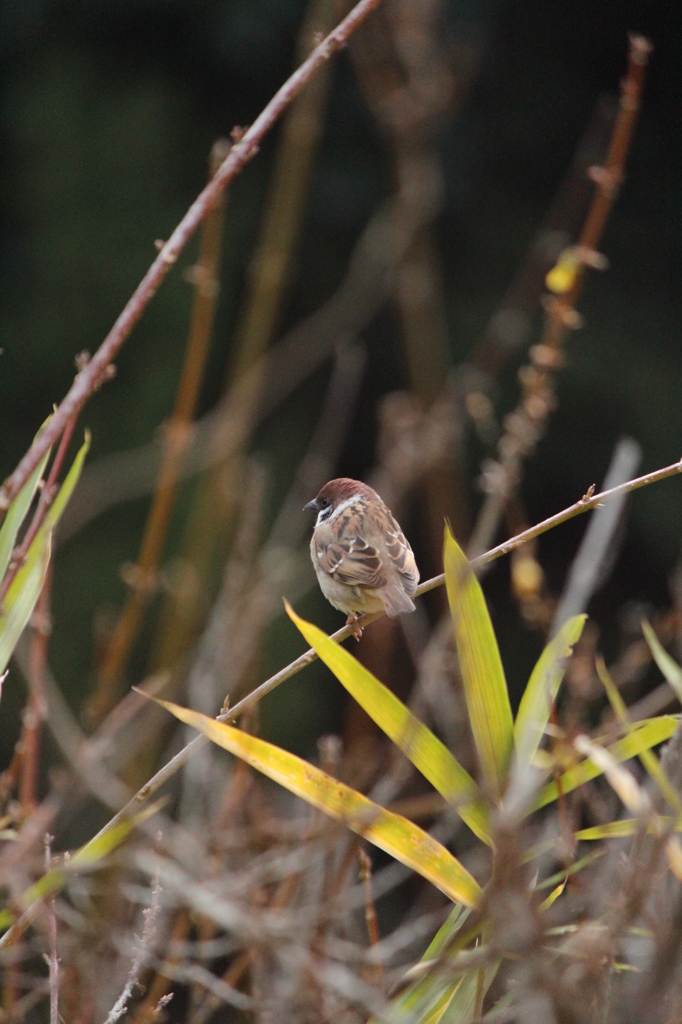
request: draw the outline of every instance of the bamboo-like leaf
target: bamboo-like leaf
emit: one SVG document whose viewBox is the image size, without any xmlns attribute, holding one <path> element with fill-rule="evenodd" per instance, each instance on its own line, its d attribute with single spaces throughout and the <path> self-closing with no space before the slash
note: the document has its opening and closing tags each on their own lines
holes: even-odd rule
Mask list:
<svg viewBox="0 0 682 1024">
<path fill-rule="evenodd" d="M 639 723 L 632 733 L 614 743 L 606 749 L 616 763 L 624 762 L 640 755 L 642 751 L 652 749 L 672 736 L 680 721 L 679 716 L 661 716 Z M 604 770 L 597 766 L 591 758 L 586 759 L 563 773 L 559 781 L 562 793 L 567 793 L 602 774 Z M 559 792 L 557 782 L 552 782 L 541 790 L 530 810 L 536 810 L 556 800 Z"/>
<path fill-rule="evenodd" d="M 642 826 L 641 818 L 623 818 L 612 822 L 608 822 L 580 830 L 574 833 L 575 839 L 581 841 L 595 841 L 608 839 L 628 837 L 635 834 Z"/>
<path fill-rule="evenodd" d="M 28 550 L 24 563 L 19 569 L 5 597 L 0 614 L 0 674 L 4 671 L 18 641 L 32 614 L 42 588 L 50 558 L 52 531 L 58 522 L 78 481 L 90 442 L 89 432 L 86 432 L 86 438 L 78 453 L 43 522 Z"/>
<path fill-rule="evenodd" d="M 0 533 L 0 582 L 4 576 L 15 545 L 18 532 L 29 510 L 39 482 L 41 478 L 50 455 L 50 448 L 8 508 Z"/>
<path fill-rule="evenodd" d="M 142 810 L 132 818 L 122 821 L 115 827 L 88 842 L 60 865 L 52 868 L 25 890 L 20 899 L 21 905 L 25 910 L 37 902 L 53 896 L 63 888 L 69 877 L 82 871 L 94 867 L 124 842 L 133 829 L 154 815 L 167 802 L 167 798 L 162 798 Z M 0 912 L 0 933 L 13 925 L 15 919 L 12 911 L 7 908 Z M 3 936 L 4 943 L 10 936 Z"/>
<path fill-rule="evenodd" d="M 446 526 L 444 553 L 444 563 L 448 598 L 454 622 L 456 643 L 471 728 L 486 783 L 494 797 L 500 797 L 509 763 L 513 740 L 513 722 L 507 687 L 496 638 L 480 584 L 471 570 L 465 555 Z"/>
<path fill-rule="evenodd" d="M 22 899 L 23 906 L 28 906 L 38 899 L 45 899 L 53 895 L 63 887 L 71 873 L 94 866 L 123 842 L 134 828 L 134 821 L 123 821 L 99 838 L 89 842 L 70 858 L 67 865 L 52 868 L 26 891 Z"/>
<path fill-rule="evenodd" d="M 67 475 L 60 488 L 47 513 L 43 529 L 52 530 L 57 525 L 80 478 L 85 458 L 89 450 L 91 438 L 90 432 L 86 429 L 84 442 L 77 453 Z"/>
<path fill-rule="evenodd" d="M 675 693 L 678 700 L 682 703 L 682 669 L 665 650 L 648 621 L 642 620 L 642 629 L 654 659 L 661 672 Z"/>
<path fill-rule="evenodd" d="M 30 619 L 42 588 L 49 563 L 51 544 L 51 534 L 41 534 L 39 530 L 36 540 L 41 536 L 41 546 L 32 543 L 25 561 L 18 571 L 5 597 L 0 615 L 0 675 L 6 669 L 20 636 Z"/>
<path fill-rule="evenodd" d="M 546 899 L 541 903 L 538 909 L 540 913 L 541 913 L 549 909 L 556 900 L 563 892 L 567 883 L 567 879 L 565 879 L 557 885 L 550 893 Z"/>
<path fill-rule="evenodd" d="M 367 713 L 444 798 L 453 805 L 461 817 L 481 840 L 491 846 L 487 810 L 475 782 L 440 740 L 421 722 L 409 710 L 394 694 L 346 650 L 334 642 L 319 628 L 299 617 L 285 601 L 286 611 L 306 640 L 336 677 Z"/>
<path fill-rule="evenodd" d="M 629 771 L 616 763 L 608 752 L 583 736 L 578 736 L 574 741 L 576 749 L 589 755 L 595 763 L 602 766 L 609 783 L 626 807 L 646 821 L 655 834 L 660 837 L 665 836 L 665 827 L 662 820 L 655 812 L 648 793 L 639 785 Z M 668 836 L 664 846 L 665 854 L 668 865 L 678 881 L 682 881 L 682 848 L 676 836 Z"/>
<path fill-rule="evenodd" d="M 649 795 L 637 782 L 632 773 L 614 758 L 610 752 L 584 735 L 578 735 L 574 741 L 575 749 L 586 756 L 602 771 L 610 785 L 626 808 L 636 815 L 645 815 L 650 813 L 652 809 L 651 801 Z"/>
<path fill-rule="evenodd" d="M 678 881 L 682 881 L 682 846 L 679 840 L 676 836 L 670 836 L 665 843 L 665 852 L 668 865 Z M 658 827 L 662 830 L 662 826 L 659 818 L 659 823 Z"/>
<path fill-rule="evenodd" d="M 565 883 L 570 877 L 579 872 L 599 858 L 603 855 L 604 851 L 602 848 L 587 854 L 579 860 L 574 862 L 567 867 L 539 883 L 535 888 L 535 891 L 541 891 L 546 888 L 549 888 L 560 882 Z"/>
<path fill-rule="evenodd" d="M 665 800 L 679 818 L 682 814 L 682 805 L 676 791 L 667 778 L 655 754 L 650 749 L 642 752 L 639 756 L 642 763 L 652 780 L 658 787 Z M 633 732 L 635 728 L 628 715 L 626 706 L 602 658 L 598 657 L 596 663 L 597 673 L 606 691 L 610 702 L 616 716 L 623 728 L 629 733 Z"/>
<path fill-rule="evenodd" d="M 541 741 L 550 716 L 551 707 L 557 695 L 564 672 L 563 660 L 569 657 L 582 632 L 587 615 L 578 615 L 569 619 L 545 648 L 533 670 L 521 700 L 514 727 L 515 752 L 520 768 L 524 769 L 530 766 Z"/>
<path fill-rule="evenodd" d="M 501 960 L 495 960 L 484 967 L 472 968 L 465 973 L 446 1005 L 438 1015 L 428 1019 L 429 1024 L 470 1024 L 472 1018 L 480 1019 L 477 1012 L 500 968 Z"/>
<path fill-rule="evenodd" d="M 227 750 L 313 806 L 339 821 L 430 881 L 453 900 L 471 907 L 478 905 L 481 898 L 481 890 L 476 881 L 451 853 L 420 828 L 401 816 L 391 813 L 304 760 L 265 741 L 194 711 L 156 698 L 152 698 L 181 721 L 197 729 L 213 742 Z"/>
<path fill-rule="evenodd" d="M 391 1002 L 392 1015 L 397 1021 L 406 1018 L 411 1021 L 424 1020 L 443 1007 L 450 997 L 454 989 L 453 983 L 440 973 L 433 970 L 434 965 L 441 957 L 446 947 L 461 929 L 469 915 L 469 910 L 456 904 L 443 924 L 438 930 L 419 962 L 407 971 L 402 981 L 410 986 Z M 369 1024 L 380 1024 L 376 1018 L 371 1018 Z"/>
</svg>

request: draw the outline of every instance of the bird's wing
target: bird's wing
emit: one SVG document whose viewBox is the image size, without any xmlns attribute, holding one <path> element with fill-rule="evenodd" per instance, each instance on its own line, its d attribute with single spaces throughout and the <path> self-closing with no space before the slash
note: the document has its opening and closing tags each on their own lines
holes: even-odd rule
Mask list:
<svg viewBox="0 0 682 1024">
<path fill-rule="evenodd" d="M 411 596 L 415 593 L 420 576 L 413 552 L 401 529 L 393 517 L 389 514 L 385 532 L 385 546 L 389 561 L 394 570 L 398 573 L 407 594 Z"/>
<path fill-rule="evenodd" d="M 318 565 L 327 574 L 345 585 L 378 589 L 385 586 L 387 578 L 377 549 L 359 537 L 350 538 L 344 537 L 326 542 L 324 538 L 316 539 L 315 552 Z"/>
</svg>

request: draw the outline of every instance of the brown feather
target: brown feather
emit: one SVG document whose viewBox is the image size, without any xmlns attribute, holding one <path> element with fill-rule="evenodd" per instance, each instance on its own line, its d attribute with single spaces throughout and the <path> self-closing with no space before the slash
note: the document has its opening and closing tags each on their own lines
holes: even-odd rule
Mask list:
<svg viewBox="0 0 682 1024">
<path fill-rule="evenodd" d="M 332 512 L 328 519 L 317 523 L 311 542 L 311 556 L 323 591 L 332 604 L 345 611 L 366 611 L 383 607 L 390 616 L 415 610 L 412 600 L 419 580 L 419 573 L 412 550 L 395 518 L 376 492 L 367 485 L 349 478 L 341 478 L 329 482 L 320 490 L 314 504 L 331 506 Z M 350 505 L 337 512 L 348 501 Z"/>
</svg>

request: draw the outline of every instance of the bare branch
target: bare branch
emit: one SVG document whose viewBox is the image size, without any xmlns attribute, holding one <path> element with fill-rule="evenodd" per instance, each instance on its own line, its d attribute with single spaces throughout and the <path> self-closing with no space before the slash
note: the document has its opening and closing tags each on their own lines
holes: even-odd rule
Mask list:
<svg viewBox="0 0 682 1024">
<path fill-rule="evenodd" d="M 251 126 L 235 144 L 215 175 L 195 200 L 166 242 L 95 354 L 78 373 L 70 389 L 41 434 L 0 489 L 0 511 L 7 508 L 50 446 L 60 437 L 67 424 L 110 375 L 113 361 L 168 272 L 224 189 L 256 154 L 263 139 L 312 76 L 335 52 L 344 47 L 349 37 L 382 0 L 361 0 L 347 16 L 314 50 L 278 91 Z"/>
</svg>

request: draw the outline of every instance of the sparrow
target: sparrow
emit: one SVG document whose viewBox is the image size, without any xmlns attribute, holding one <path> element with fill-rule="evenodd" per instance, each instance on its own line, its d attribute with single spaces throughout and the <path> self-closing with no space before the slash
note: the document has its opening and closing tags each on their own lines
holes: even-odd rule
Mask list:
<svg viewBox="0 0 682 1024">
<path fill-rule="evenodd" d="M 412 550 L 395 518 L 377 493 L 368 485 L 350 478 L 337 478 L 325 484 L 314 499 L 305 506 L 304 511 L 313 510 L 318 514 L 311 541 L 311 557 L 322 592 L 333 606 L 348 615 L 347 621 L 358 641 L 363 632 L 357 620 L 361 614 L 384 611 L 391 617 L 416 610 L 412 601 L 420 576 Z"/>
</svg>

